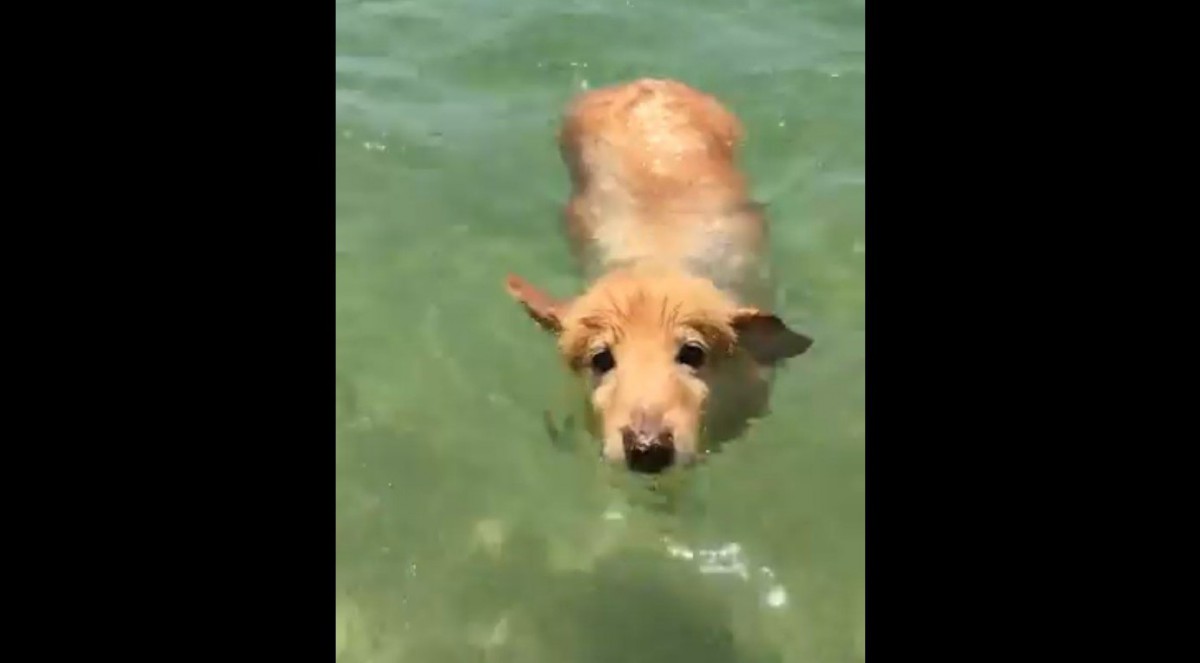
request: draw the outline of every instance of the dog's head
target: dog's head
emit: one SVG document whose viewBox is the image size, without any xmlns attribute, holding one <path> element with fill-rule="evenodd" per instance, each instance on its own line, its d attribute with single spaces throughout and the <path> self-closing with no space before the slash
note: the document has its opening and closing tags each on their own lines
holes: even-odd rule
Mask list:
<svg viewBox="0 0 1200 663">
<path fill-rule="evenodd" d="M 740 307 L 709 281 L 680 273 L 621 270 L 605 275 L 580 296 L 570 301 L 554 299 L 517 276 L 508 277 L 507 290 L 542 328 L 556 335 L 560 352 L 572 370 L 589 380 L 595 431 L 603 438 L 603 457 L 614 462 L 625 462 L 632 470 L 653 473 L 696 459 L 701 423 L 721 372 L 742 369 L 748 360 L 755 366 L 768 366 L 808 350 L 812 340 L 789 329 L 776 315 L 755 309 Z"/>
</svg>

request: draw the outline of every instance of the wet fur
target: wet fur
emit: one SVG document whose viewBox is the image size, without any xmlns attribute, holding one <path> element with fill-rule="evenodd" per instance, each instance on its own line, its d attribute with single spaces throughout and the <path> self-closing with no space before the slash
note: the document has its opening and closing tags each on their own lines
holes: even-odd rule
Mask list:
<svg viewBox="0 0 1200 663">
<path fill-rule="evenodd" d="M 710 445 L 742 434 L 748 422 L 766 413 L 772 370 L 779 362 L 804 352 L 812 342 L 769 312 L 772 288 L 765 261 L 767 235 L 765 214 L 748 197 L 747 184 L 736 163 L 736 151 L 743 132 L 737 118 L 712 97 L 676 81 L 645 79 L 581 94 L 568 108 L 558 140 L 573 190 L 564 211 L 565 231 L 572 251 L 590 284 L 582 294 L 570 300 L 555 299 L 515 275 L 508 278 L 508 291 L 544 329 L 557 336 L 559 350 L 570 368 L 590 382 L 593 432 L 604 439 L 603 456 L 617 462 L 623 455 L 619 432 L 639 410 L 660 412 L 675 433 L 676 450 L 685 463 L 702 453 L 700 431 Z M 683 342 L 699 343 L 709 358 L 698 370 L 678 363 L 675 356 Z M 616 358 L 616 368 L 602 376 L 592 376 L 588 366 L 592 354 L 607 346 Z"/>
</svg>

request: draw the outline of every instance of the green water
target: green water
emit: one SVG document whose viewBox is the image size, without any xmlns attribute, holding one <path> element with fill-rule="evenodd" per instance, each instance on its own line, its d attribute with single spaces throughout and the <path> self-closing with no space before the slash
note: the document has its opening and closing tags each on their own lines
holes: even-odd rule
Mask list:
<svg viewBox="0 0 1200 663">
<path fill-rule="evenodd" d="M 591 0 L 384 0 L 337 3 L 336 124 L 337 431 L 336 440 L 337 645 L 339 661 L 614 663 L 641 661 L 853 662 L 864 659 L 864 6 L 862 0 Z M 668 502 L 636 480 L 602 469 L 586 440 L 550 440 L 542 412 L 565 416 L 571 403 L 551 343 L 505 294 L 501 282 L 509 269 L 563 295 L 579 286 L 556 222 L 568 185 L 553 142 L 558 113 L 578 90 L 646 75 L 676 77 L 718 95 L 747 125 L 743 164 L 772 215 L 773 252 L 781 283 L 779 314 L 817 343 L 779 376 L 770 418 L 670 487 Z"/>
</svg>

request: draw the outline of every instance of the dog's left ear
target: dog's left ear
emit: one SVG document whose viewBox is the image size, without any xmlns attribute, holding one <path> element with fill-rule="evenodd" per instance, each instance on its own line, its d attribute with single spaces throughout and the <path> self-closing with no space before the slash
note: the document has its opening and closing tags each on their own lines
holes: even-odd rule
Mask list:
<svg viewBox="0 0 1200 663">
<path fill-rule="evenodd" d="M 506 288 L 509 294 L 521 304 L 531 318 L 547 331 L 557 334 L 562 331 L 562 316 L 566 307 L 566 302 L 555 299 L 518 276 L 510 274 L 506 280 Z"/>
<path fill-rule="evenodd" d="M 778 316 L 755 309 L 740 309 L 732 317 L 732 325 L 738 337 L 738 344 L 750 353 L 753 358 L 762 364 L 772 364 L 804 353 L 813 343 L 812 339 L 805 335 L 792 331 Z"/>
</svg>

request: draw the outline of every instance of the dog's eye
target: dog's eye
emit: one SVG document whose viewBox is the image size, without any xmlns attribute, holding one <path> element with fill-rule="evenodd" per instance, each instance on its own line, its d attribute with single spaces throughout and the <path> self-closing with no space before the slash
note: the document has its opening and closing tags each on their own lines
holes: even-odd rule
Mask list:
<svg viewBox="0 0 1200 663">
<path fill-rule="evenodd" d="M 699 368 L 704 364 L 706 357 L 706 352 L 704 348 L 696 343 L 686 343 L 680 348 L 676 357 L 677 362 L 693 368 Z"/>
<path fill-rule="evenodd" d="M 594 372 L 599 375 L 606 373 L 615 367 L 615 359 L 609 349 L 604 349 L 591 356 L 590 364 Z"/>
</svg>

